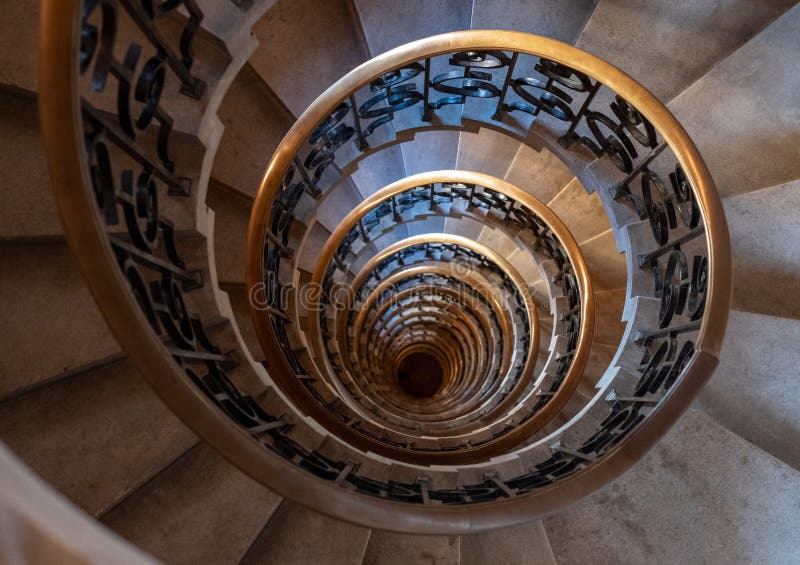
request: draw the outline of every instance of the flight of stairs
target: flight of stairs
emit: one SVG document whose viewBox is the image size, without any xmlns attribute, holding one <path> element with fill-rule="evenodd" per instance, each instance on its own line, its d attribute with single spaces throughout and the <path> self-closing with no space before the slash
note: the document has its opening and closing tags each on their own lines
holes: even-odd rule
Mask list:
<svg viewBox="0 0 800 565">
<path fill-rule="evenodd" d="M 710 168 L 723 201 L 731 230 L 734 265 L 733 307 L 719 367 L 693 407 L 655 448 L 624 477 L 561 513 L 529 525 L 472 536 L 417 536 L 370 530 L 319 515 L 273 493 L 235 469 L 190 432 L 160 402 L 116 344 L 84 284 L 67 247 L 50 190 L 36 108 L 36 2 L 5 6 L 0 39 L 0 159 L 4 173 L 4 213 L 0 218 L 0 288 L 3 298 L 0 349 L 0 439 L 15 455 L 82 510 L 152 556 L 170 563 L 511 563 L 800 563 L 800 394 L 796 385 L 800 320 L 800 54 L 800 6 L 789 0 L 673 3 L 655 1 L 481 0 L 449 2 L 366 0 L 283 0 L 272 3 L 253 28 L 259 43 L 224 97 L 218 114 L 225 128 L 213 167 L 206 203 L 215 213 L 214 247 L 219 285 L 228 293 L 238 326 L 254 359 L 262 355 L 249 320 L 244 282 L 244 244 L 250 209 L 265 164 L 290 126 L 314 98 L 354 66 L 390 48 L 432 34 L 464 29 L 513 29 L 558 38 L 616 64 L 660 98 L 688 130 Z M 593 354 L 598 368 L 586 378 L 599 379 L 624 330 L 618 319 L 624 302 L 625 264 L 597 195 L 588 196 L 579 181 L 546 149 L 539 152 L 492 131 L 428 132 L 365 160 L 332 202 L 329 221 L 334 224 L 366 196 L 393 181 L 421 171 L 455 168 L 485 172 L 507 179 L 547 203 L 561 216 L 581 245 L 596 285 L 599 309 Z"/>
</svg>

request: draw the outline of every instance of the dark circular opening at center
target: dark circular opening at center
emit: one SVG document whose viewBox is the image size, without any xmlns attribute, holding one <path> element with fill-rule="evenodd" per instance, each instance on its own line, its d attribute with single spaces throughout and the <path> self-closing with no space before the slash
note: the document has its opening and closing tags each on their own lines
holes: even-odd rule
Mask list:
<svg viewBox="0 0 800 565">
<path fill-rule="evenodd" d="M 400 387 L 407 393 L 416 397 L 429 397 L 435 394 L 442 385 L 444 371 L 438 359 L 429 353 L 421 352 L 414 352 L 405 357 L 400 363 L 397 369 L 397 377 Z"/>
</svg>

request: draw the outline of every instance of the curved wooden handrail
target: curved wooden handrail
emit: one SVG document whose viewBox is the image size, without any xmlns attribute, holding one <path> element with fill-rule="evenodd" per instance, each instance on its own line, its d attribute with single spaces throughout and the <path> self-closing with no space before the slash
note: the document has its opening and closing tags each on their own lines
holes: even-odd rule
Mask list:
<svg viewBox="0 0 800 565">
<path fill-rule="evenodd" d="M 356 493 L 307 472 L 261 445 L 246 429 L 235 423 L 190 381 L 152 327 L 123 276 L 109 243 L 92 188 L 81 124 L 81 99 L 78 91 L 81 0 L 47 0 L 42 3 L 40 19 L 39 87 L 40 114 L 48 164 L 57 204 L 68 241 L 91 292 L 120 344 L 167 406 L 212 447 L 254 479 L 286 497 L 336 518 L 374 528 L 424 534 L 458 534 L 504 527 L 541 517 L 581 498 L 616 477 L 633 464 L 665 432 L 691 402 L 716 366 L 730 300 L 730 248 L 722 208 L 705 165 L 688 136 L 664 107 L 642 87 L 609 64 L 562 43 L 548 39 L 507 32 L 464 32 L 435 37 L 402 47 L 356 69 L 314 103 L 301 121 L 292 129 L 270 165 L 257 200 L 248 238 L 248 284 L 261 279 L 253 255 L 260 253 L 264 234 L 260 220 L 266 217 L 269 197 L 293 153 L 292 145 L 302 143 L 314 124 L 324 118 L 330 104 L 354 84 L 364 84 L 374 76 L 418 57 L 455 50 L 482 49 L 508 49 L 540 54 L 598 78 L 637 106 L 673 147 L 694 189 L 705 224 L 711 266 L 706 312 L 696 353 L 675 386 L 643 422 L 593 464 L 554 483 L 506 500 L 457 506 L 409 504 Z"/>
</svg>

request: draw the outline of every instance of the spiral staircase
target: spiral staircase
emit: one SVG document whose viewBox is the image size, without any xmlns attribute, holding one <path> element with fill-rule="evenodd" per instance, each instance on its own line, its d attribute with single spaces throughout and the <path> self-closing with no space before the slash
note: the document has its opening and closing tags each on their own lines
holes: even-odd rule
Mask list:
<svg viewBox="0 0 800 565">
<path fill-rule="evenodd" d="M 1 122 L 6 194 L 1 226 L 3 325 L 0 390 L 0 558 L 9 563 L 611 563 L 800 563 L 800 415 L 796 370 L 800 323 L 800 8 L 794 1 L 494 0 L 443 2 L 364 0 L 55 0 L 4 5 L 0 43 Z"/>
</svg>

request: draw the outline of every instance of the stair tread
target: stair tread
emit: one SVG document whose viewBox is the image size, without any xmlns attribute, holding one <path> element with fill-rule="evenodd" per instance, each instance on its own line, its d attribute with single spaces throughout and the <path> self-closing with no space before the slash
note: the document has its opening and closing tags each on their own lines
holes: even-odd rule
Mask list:
<svg viewBox="0 0 800 565">
<path fill-rule="evenodd" d="M 695 410 L 689 410 L 677 423 L 674 428 L 642 461 L 613 483 L 544 522 L 557 563 L 594 562 L 600 555 L 604 561 L 619 563 L 734 563 L 755 562 L 785 563 L 800 560 L 800 547 L 793 541 L 800 523 L 797 507 L 800 502 L 800 474 Z"/>
<path fill-rule="evenodd" d="M 484 29 L 515 30 L 548 37 L 572 44 L 576 41 L 587 20 L 591 15 L 598 0 L 550 0 L 535 2 L 527 0 L 473 0 L 471 29 Z"/>
<path fill-rule="evenodd" d="M 224 460 L 207 445 L 200 444 L 101 518 L 103 523 L 128 540 L 156 557 L 170 563 L 237 563 L 245 554 L 281 501 L 281 497 L 263 487 Z"/>
<path fill-rule="evenodd" d="M 87 512 L 93 515 L 101 514 L 196 443 L 196 438 L 161 402 L 155 394 L 143 381 L 129 360 L 123 360 L 54 383 L 0 404 L 0 437 L 21 458 L 45 479 Z"/>
<path fill-rule="evenodd" d="M 11 3 L 4 7 L 4 21 L 3 32 L 0 36 L 0 85 L 5 85 L 31 92 L 37 92 L 38 77 L 37 72 L 38 62 L 37 55 L 38 51 L 37 46 L 40 3 Z"/>
<path fill-rule="evenodd" d="M 250 59 L 251 64 L 292 112 L 298 117 L 314 99 L 336 81 L 368 58 L 368 51 L 357 31 L 358 23 L 347 0 L 330 0 L 321 3 L 316 0 L 280 0 L 254 25 L 254 32 L 259 40 L 259 46 Z M 287 64 L 287 58 L 276 56 L 277 53 L 291 53 L 291 64 Z"/>
<path fill-rule="evenodd" d="M 730 234 L 733 259 L 733 307 L 737 309 L 776 316 L 800 319 L 800 247 L 797 243 L 800 239 L 800 220 L 797 215 L 800 208 L 800 179 L 785 184 L 727 198 L 723 201 Z"/>
<path fill-rule="evenodd" d="M 450 31 L 469 29 L 471 16 L 471 2 L 441 3 L 433 3 L 422 0 L 407 0 L 403 2 L 394 2 L 390 0 L 354 0 L 355 4 L 372 57 L 396 47 L 415 40 Z M 419 15 L 425 14 L 424 18 Z"/>
<path fill-rule="evenodd" d="M 505 176 L 505 180 L 545 203 L 549 202 L 575 177 L 569 168 L 552 152 L 546 149 L 538 151 L 523 143 L 520 147 Z"/>
<path fill-rule="evenodd" d="M 293 118 L 286 114 L 279 101 L 249 64 L 245 65 L 232 83 L 219 108 L 219 117 L 225 128 L 213 163 L 212 176 L 246 194 L 255 195 L 270 157 L 293 122 Z"/>
<path fill-rule="evenodd" d="M 394 145 L 382 149 L 370 155 L 359 161 L 357 170 L 353 172 L 351 178 L 362 197 L 366 198 L 375 192 L 406 176 L 406 170 L 403 161 L 403 154 L 399 145 Z"/>
<path fill-rule="evenodd" d="M 56 237 L 63 237 L 63 229 L 58 216 L 47 170 L 43 141 L 40 129 L 36 98 L 0 91 L 0 166 L 4 172 L 4 208 L 0 223 L 0 239 Z"/>
<path fill-rule="evenodd" d="M 109 330 L 87 288 L 65 243 L 38 243 L 34 244 L 0 246 L 0 290 L 6 301 L 3 310 L 1 334 L 15 338 L 0 341 L 0 398 L 46 380 L 119 353 L 119 346 Z"/>
<path fill-rule="evenodd" d="M 695 405 L 730 430 L 790 465 L 800 470 L 800 411 L 796 410 L 800 403 L 800 393 L 797 386 L 797 353 L 796 344 L 800 342 L 800 321 L 733 310 L 730 313 L 719 364 L 713 376 L 700 393 Z"/>
<path fill-rule="evenodd" d="M 458 150 L 459 138 L 459 132 L 446 130 L 442 131 L 423 131 L 416 134 L 412 142 L 400 144 L 407 176 L 435 170 L 445 170 L 455 168 Z"/>
<path fill-rule="evenodd" d="M 278 563 L 285 565 L 303 565 L 313 563 L 319 565 L 361 565 L 371 530 L 324 516 L 287 500 L 283 502 L 241 563 L 245 565 L 254 565 Z"/>
<path fill-rule="evenodd" d="M 580 248 L 589 271 L 593 289 L 597 291 L 616 289 L 626 286 L 627 274 L 626 255 L 617 251 L 615 235 L 613 231 L 609 229 L 587 241 L 581 243 Z"/>
<path fill-rule="evenodd" d="M 476 171 L 500 178 L 504 178 L 509 168 L 516 156 L 521 143 L 516 139 L 505 134 L 488 129 L 481 129 L 479 133 L 461 132 L 459 142 L 456 169 L 471 171 Z"/>
<path fill-rule="evenodd" d="M 555 565 L 556 563 L 541 520 L 526 524 L 492 531 L 480 534 L 463 535 L 460 539 L 460 550 L 461 554 L 460 565 L 485 565 L 489 563 L 516 565 Z"/>
<path fill-rule="evenodd" d="M 245 279 L 245 247 L 252 203 L 223 189 L 218 188 L 215 184 L 211 182 L 206 202 L 214 212 L 215 216 L 214 254 L 218 280 L 224 282 L 243 283 Z"/>
<path fill-rule="evenodd" d="M 800 131 L 797 112 L 800 107 L 800 93 L 795 80 L 786 79 L 797 75 L 800 58 L 800 44 L 797 40 L 797 31 L 800 27 L 800 5 L 797 5 L 712 69 L 667 105 L 696 144 L 715 181 L 718 192 L 724 197 L 780 184 L 800 178 L 800 161 L 797 157 L 797 148 L 800 144 Z M 695 52 L 697 45 L 687 42 Z"/>
<path fill-rule="evenodd" d="M 132 565 L 155 565 L 155 561 L 143 552 L 110 533 L 101 525 L 65 499 L 16 458 L 0 443 L 0 511 L 3 517 L 3 543 L 0 547 L 0 560 L 4 563 L 124 563 Z"/>
<path fill-rule="evenodd" d="M 577 242 L 581 243 L 612 228 L 602 202 L 597 193 L 587 194 L 586 187 L 575 177 L 548 203 L 548 207 L 562 220 Z"/>
<path fill-rule="evenodd" d="M 735 50 L 783 12 L 795 4 L 795 0 L 775 0 L 753 3 L 748 0 L 729 0 L 725 2 L 651 2 L 647 0 L 635 0 L 626 2 L 599 2 L 576 45 L 622 69 L 662 100 L 669 101 L 690 84 L 703 75 L 717 62 Z M 754 81 L 753 85 L 764 84 Z"/>
<path fill-rule="evenodd" d="M 438 565 L 458 565 L 460 561 L 459 548 L 460 550 L 459 538 L 455 536 L 427 536 L 395 533 L 374 530 L 370 536 L 363 562 L 364 565 L 403 565 L 417 563 L 434 563 Z"/>
</svg>

